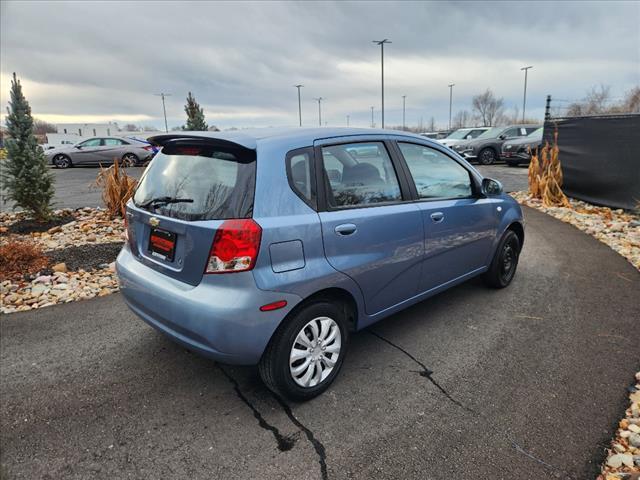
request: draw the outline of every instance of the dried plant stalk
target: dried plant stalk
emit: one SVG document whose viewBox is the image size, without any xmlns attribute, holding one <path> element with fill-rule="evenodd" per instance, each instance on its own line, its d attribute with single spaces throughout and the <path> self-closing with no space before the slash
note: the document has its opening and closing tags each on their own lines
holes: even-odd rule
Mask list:
<svg viewBox="0 0 640 480">
<path fill-rule="evenodd" d="M 541 199 L 544 206 L 562 206 L 570 208 L 570 204 L 567 198 L 562 191 L 563 176 L 559 157 L 558 136 L 558 132 L 556 127 L 552 146 L 547 141 L 541 150 L 533 152 L 528 171 L 529 191 L 532 197 Z"/>
<path fill-rule="evenodd" d="M 133 194 L 137 183 L 136 179 L 126 174 L 126 169 L 119 165 L 120 161 L 116 159 L 113 165 L 107 168 L 100 167 L 100 171 L 96 179 L 96 186 L 103 188 L 102 197 L 108 212 L 110 216 L 114 217 L 119 216 L 124 218 L 126 206 L 126 204 Z"/>
</svg>

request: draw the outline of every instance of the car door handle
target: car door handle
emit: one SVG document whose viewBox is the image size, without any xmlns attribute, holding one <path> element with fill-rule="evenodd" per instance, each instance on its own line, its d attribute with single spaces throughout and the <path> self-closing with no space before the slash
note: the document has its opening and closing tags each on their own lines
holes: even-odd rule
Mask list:
<svg viewBox="0 0 640 480">
<path fill-rule="evenodd" d="M 435 212 L 430 215 L 430 216 L 433 222 L 437 223 L 441 222 L 444 218 L 444 214 L 441 212 Z"/>
<path fill-rule="evenodd" d="M 355 224 L 347 223 L 349 224 L 343 224 L 336 226 L 334 230 L 337 235 L 344 236 L 350 235 L 354 234 L 357 230 L 357 228 Z"/>
</svg>

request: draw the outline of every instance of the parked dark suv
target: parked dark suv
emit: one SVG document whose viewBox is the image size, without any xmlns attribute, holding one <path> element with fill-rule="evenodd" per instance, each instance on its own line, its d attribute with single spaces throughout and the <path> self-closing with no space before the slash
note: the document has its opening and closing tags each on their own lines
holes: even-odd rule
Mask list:
<svg viewBox="0 0 640 480">
<path fill-rule="evenodd" d="M 501 149 L 503 144 L 506 140 L 525 137 L 540 127 L 540 125 L 513 125 L 502 127 L 496 127 L 492 128 L 475 139 L 463 142 L 458 145 L 453 145 L 452 148 L 470 162 L 476 160 L 483 165 L 490 165 L 500 158 Z"/>
</svg>

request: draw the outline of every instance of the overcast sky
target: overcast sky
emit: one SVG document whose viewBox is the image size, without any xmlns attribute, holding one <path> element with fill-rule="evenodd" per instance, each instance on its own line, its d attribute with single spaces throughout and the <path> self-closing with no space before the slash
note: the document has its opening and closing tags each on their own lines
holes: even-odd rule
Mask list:
<svg viewBox="0 0 640 480">
<path fill-rule="evenodd" d="M 380 48 L 370 41 L 388 37 L 393 43 L 385 47 L 386 125 L 399 125 L 402 121 L 402 94 L 407 96 L 407 124 L 416 126 L 422 117 L 426 125 L 432 115 L 441 128 L 448 124 L 449 83 L 454 83 L 453 111 L 471 108 L 471 97 L 489 87 L 504 100 L 508 111 L 522 106 L 523 78 L 522 66 L 533 65 L 529 73 L 527 113 L 542 119 L 546 93 L 563 100 L 580 99 L 590 87 L 601 84 L 610 85 L 613 96 L 621 96 L 640 81 L 640 2 L 453 2 L 421 3 L 399 2 L 320 3 L 120 2 L 1 2 L 0 80 L 2 113 L 7 105 L 11 71 L 18 74 L 35 116 L 53 122 L 128 122 L 163 127 L 161 99 L 152 94 L 168 91 L 167 108 L 169 127 L 185 123 L 183 105 L 190 90 L 204 108 L 207 122 L 222 127 L 297 125 L 297 98 L 294 84 L 303 84 L 302 95 L 303 124 L 316 125 L 319 113 L 314 97 L 323 97 L 323 120 L 330 125 L 345 125 L 348 114 L 352 125 L 367 126 L 370 122 L 370 107 L 374 105 L 377 124 L 380 120 Z"/>
</svg>

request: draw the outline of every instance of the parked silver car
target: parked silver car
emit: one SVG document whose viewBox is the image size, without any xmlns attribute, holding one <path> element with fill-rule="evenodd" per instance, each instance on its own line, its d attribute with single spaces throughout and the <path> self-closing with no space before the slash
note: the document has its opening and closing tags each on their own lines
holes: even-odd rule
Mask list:
<svg viewBox="0 0 640 480">
<path fill-rule="evenodd" d="M 151 158 L 155 152 L 153 146 L 147 143 L 127 138 L 109 136 L 111 137 L 94 137 L 80 142 L 72 146 L 64 146 L 44 151 L 47 162 L 59 168 L 68 168 L 75 165 L 108 165 L 113 164 L 115 159 L 120 160 L 127 166 L 133 166 L 142 164 Z"/>
</svg>

